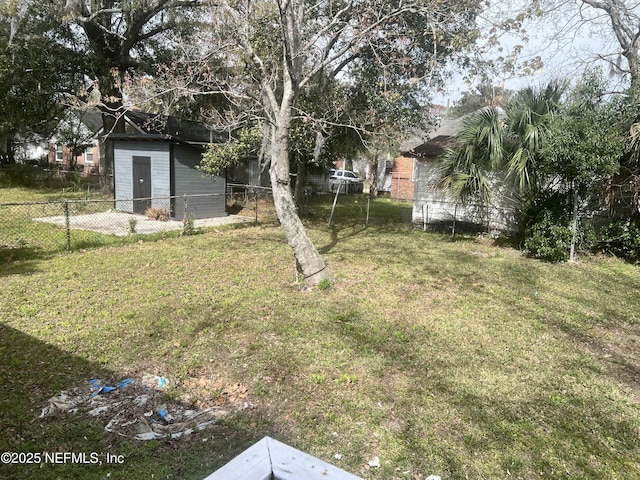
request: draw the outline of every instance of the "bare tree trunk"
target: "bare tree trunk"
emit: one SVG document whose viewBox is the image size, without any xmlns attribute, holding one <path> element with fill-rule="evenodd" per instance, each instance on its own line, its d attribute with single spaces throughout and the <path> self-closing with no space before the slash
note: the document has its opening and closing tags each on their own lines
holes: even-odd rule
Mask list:
<svg viewBox="0 0 640 480">
<path fill-rule="evenodd" d="M 289 164 L 289 154 L 288 150 L 289 140 L 287 119 L 290 115 L 286 114 L 278 118 L 278 124 L 273 127 L 270 147 L 271 159 L 270 174 L 275 208 L 289 244 L 306 280 L 312 284 L 317 284 L 322 280 L 331 278 L 324 262 L 311 240 L 298 215 L 291 190 L 289 176 L 290 171 Z"/>
</svg>

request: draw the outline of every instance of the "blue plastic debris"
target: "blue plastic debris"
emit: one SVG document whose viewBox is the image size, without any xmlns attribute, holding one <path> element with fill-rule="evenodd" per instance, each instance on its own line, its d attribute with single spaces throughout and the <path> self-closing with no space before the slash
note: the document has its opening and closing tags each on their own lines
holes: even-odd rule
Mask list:
<svg viewBox="0 0 640 480">
<path fill-rule="evenodd" d="M 160 422 L 166 425 L 168 425 L 173 419 L 173 415 L 169 414 L 166 405 L 162 405 L 157 408 L 157 413 L 160 418 Z"/>
<path fill-rule="evenodd" d="M 126 378 L 116 383 L 115 386 L 109 386 L 101 385 L 101 380 L 97 379 L 92 379 L 88 382 L 91 384 L 90 390 L 94 393 L 92 393 L 91 398 L 103 392 L 106 393 L 111 392 L 120 388 L 125 388 L 134 382 L 131 378 Z"/>
<path fill-rule="evenodd" d="M 118 388 L 124 388 L 133 383 L 134 383 L 134 380 L 130 378 L 126 378 L 116 383 L 115 386 Z"/>
</svg>

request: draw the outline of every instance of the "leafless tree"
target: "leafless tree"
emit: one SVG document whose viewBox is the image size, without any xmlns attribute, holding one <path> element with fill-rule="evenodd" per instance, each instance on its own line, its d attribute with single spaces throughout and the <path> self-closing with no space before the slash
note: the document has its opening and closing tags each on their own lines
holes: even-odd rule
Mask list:
<svg viewBox="0 0 640 480">
<path fill-rule="evenodd" d="M 571 65 L 580 70 L 599 62 L 608 67 L 610 73 L 618 76 L 626 86 L 638 86 L 640 82 L 640 62 L 638 57 L 640 45 L 640 2 L 628 0 L 528 0 L 521 5 L 522 9 L 521 14 L 529 19 L 526 27 L 532 35 L 545 35 L 540 39 L 539 53 L 546 62 L 550 62 L 552 56 L 563 63 L 564 72 L 559 73 L 570 74 L 567 70 Z"/>
</svg>

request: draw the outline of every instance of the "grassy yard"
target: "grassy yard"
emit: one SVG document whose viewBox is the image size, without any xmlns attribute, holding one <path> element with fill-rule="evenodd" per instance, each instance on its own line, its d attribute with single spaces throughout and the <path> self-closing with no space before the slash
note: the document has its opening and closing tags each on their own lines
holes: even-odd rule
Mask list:
<svg viewBox="0 0 640 480">
<path fill-rule="evenodd" d="M 98 186 L 71 186 L 62 189 L 32 188 L 25 186 L 10 186 L 7 178 L 0 173 L 0 262 L 47 257 L 66 250 L 68 238 L 64 227 L 36 221 L 34 219 L 45 217 L 65 216 L 64 201 L 71 201 L 67 204 L 69 216 L 80 215 L 106 211 L 113 208 L 113 202 L 101 194 Z M 76 249 L 117 244 L 122 244 L 123 240 L 114 236 L 98 235 L 88 231 L 74 231 L 69 241 L 72 248 Z M 91 199 L 90 203 L 83 202 Z"/>
<path fill-rule="evenodd" d="M 332 228 L 326 225 L 331 199 L 313 207 L 306 223 L 336 280 L 330 289 L 304 288 L 295 282 L 294 261 L 280 228 L 272 224 L 211 230 L 200 235 L 113 246 L 3 263 L 0 269 L 3 285 L 0 300 L 0 450 L 4 452 L 93 452 L 123 455 L 124 464 L 0 466 L 0 478 L 77 479 L 175 478 L 200 480 L 266 434 L 367 479 L 423 479 L 432 473 L 446 479 L 524 478 L 640 479 L 640 274 L 637 267 L 605 258 L 586 258 L 577 263 L 554 265 L 525 258 L 516 250 L 498 247 L 481 237 L 446 237 L 409 229 L 410 205 L 382 200 L 375 203 L 372 225 L 365 228 L 362 198 L 343 197 Z M 38 418 L 49 397 L 97 378 L 113 380 L 150 373 L 168 378 L 167 402 L 188 404 L 219 397 L 229 385 L 246 390 L 245 407 L 211 428 L 180 439 L 140 442 L 104 431 L 105 422 L 81 412 Z M 190 388 L 197 379 L 202 386 L 197 399 Z M 367 463 L 378 456 L 380 467 Z"/>
</svg>

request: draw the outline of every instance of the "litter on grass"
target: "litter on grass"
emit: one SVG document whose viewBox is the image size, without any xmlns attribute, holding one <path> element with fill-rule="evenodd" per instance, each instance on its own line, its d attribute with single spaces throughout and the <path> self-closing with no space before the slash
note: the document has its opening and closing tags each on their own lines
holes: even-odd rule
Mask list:
<svg viewBox="0 0 640 480">
<path fill-rule="evenodd" d="M 85 414 L 106 420 L 105 430 L 123 436 L 140 440 L 151 440 L 161 438 L 178 438 L 207 428 L 214 424 L 221 418 L 248 407 L 246 400 L 248 394 L 247 389 L 237 384 L 225 387 L 219 379 L 215 381 L 204 378 L 191 378 L 184 382 L 184 393 L 180 403 L 167 402 L 166 394 L 169 387 L 169 381 L 163 377 L 145 374 L 138 378 L 125 378 L 115 382 L 105 382 L 100 379 L 89 380 L 85 385 L 66 390 L 48 400 L 47 404 L 42 410 L 40 418 L 51 416 L 58 413 Z"/>
</svg>

